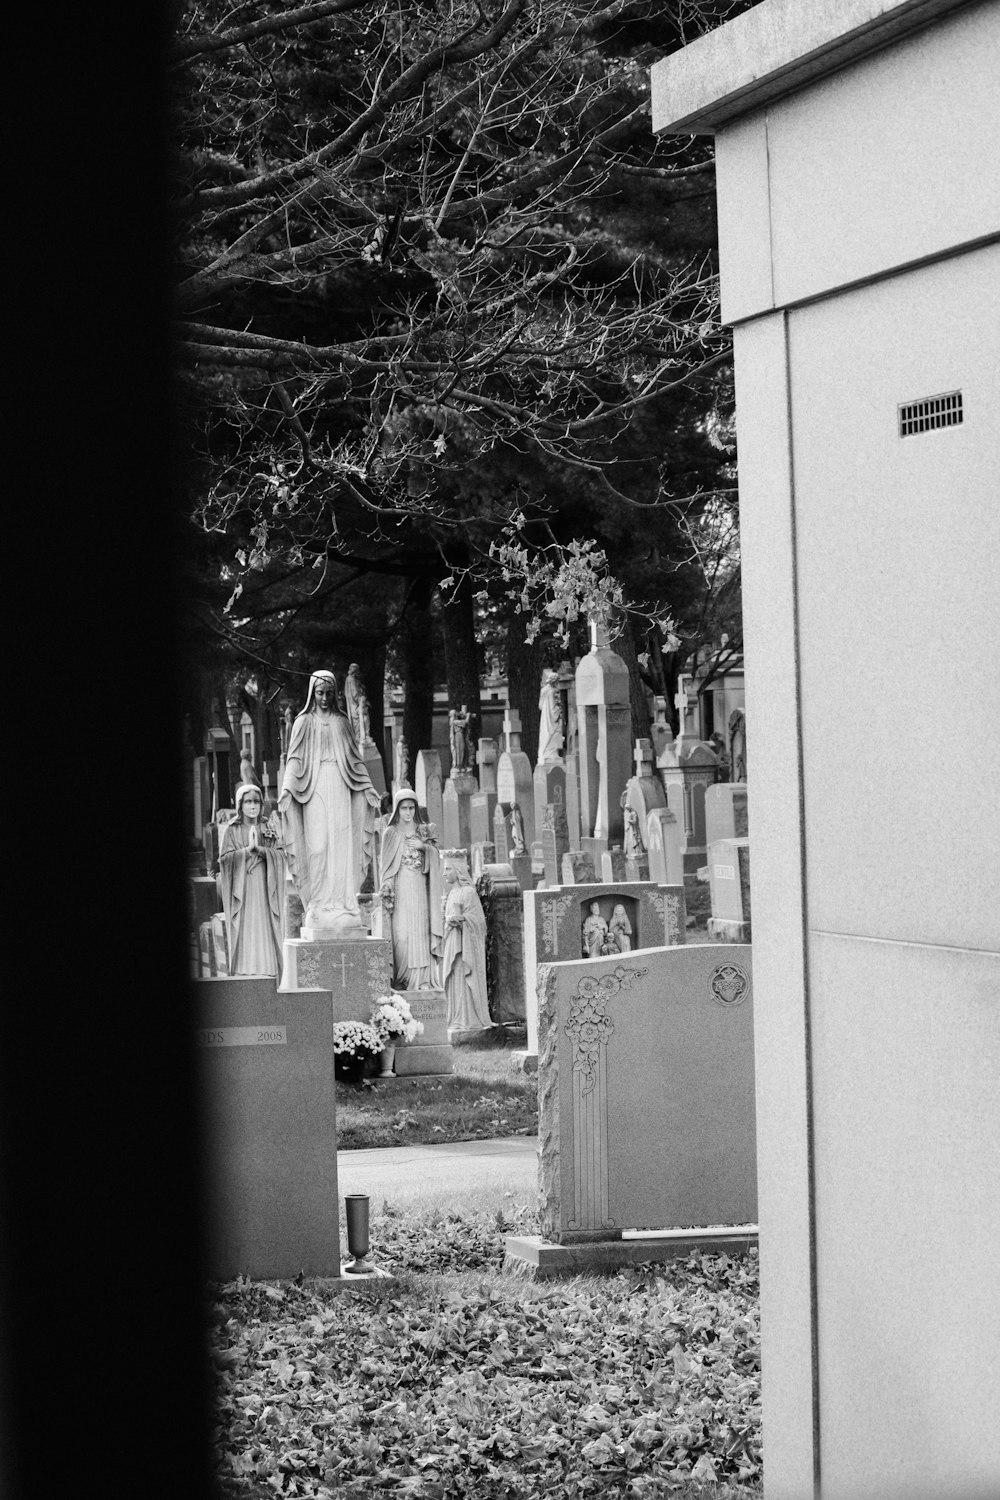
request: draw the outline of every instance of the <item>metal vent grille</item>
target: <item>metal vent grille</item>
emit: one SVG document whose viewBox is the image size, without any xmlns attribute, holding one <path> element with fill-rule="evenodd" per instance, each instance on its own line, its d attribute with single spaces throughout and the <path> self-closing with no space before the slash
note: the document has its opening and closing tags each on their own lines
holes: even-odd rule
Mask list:
<svg viewBox="0 0 1000 1500">
<path fill-rule="evenodd" d="M 932 430 L 961 424 L 963 420 L 963 404 L 961 391 L 953 391 L 901 405 L 898 409 L 899 421 L 899 437 L 906 437 Z"/>
</svg>

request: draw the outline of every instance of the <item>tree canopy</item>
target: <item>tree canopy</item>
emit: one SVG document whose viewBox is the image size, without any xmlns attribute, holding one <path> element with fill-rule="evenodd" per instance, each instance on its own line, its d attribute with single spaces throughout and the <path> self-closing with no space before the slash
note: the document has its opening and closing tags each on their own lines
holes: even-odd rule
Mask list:
<svg viewBox="0 0 1000 1500">
<path fill-rule="evenodd" d="M 709 576 L 714 566 L 732 593 L 733 552 L 719 543 L 734 512 L 729 344 L 717 321 L 711 152 L 704 142 L 658 142 L 649 129 L 648 65 L 745 5 L 706 0 L 483 0 L 321 0 L 298 6 L 194 0 L 180 14 L 175 49 L 178 352 L 188 414 L 190 511 L 203 540 L 191 553 L 200 640 L 283 681 L 314 645 L 357 654 L 366 641 L 396 652 L 405 677 L 437 631 L 453 695 L 470 697 L 479 672 L 476 637 L 494 627 L 516 655 L 574 627 L 582 609 L 631 605 L 645 667 L 663 675 L 658 643 L 692 637 L 726 593 Z"/>
</svg>

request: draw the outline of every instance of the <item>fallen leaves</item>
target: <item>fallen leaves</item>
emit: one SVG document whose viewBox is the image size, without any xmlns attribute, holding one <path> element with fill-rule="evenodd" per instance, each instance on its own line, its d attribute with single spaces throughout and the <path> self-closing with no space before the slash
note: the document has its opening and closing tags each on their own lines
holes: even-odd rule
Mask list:
<svg viewBox="0 0 1000 1500">
<path fill-rule="evenodd" d="M 505 1497 L 668 1496 L 673 1493 L 756 1494 L 761 1474 L 756 1259 L 695 1255 L 636 1280 L 635 1273 L 535 1286 L 498 1275 L 505 1232 L 535 1228 L 526 1208 L 498 1225 L 495 1214 L 381 1213 L 371 1217 L 375 1261 L 400 1273 L 400 1280 L 335 1293 L 307 1284 L 274 1287 L 242 1280 L 214 1289 L 215 1375 L 218 1391 L 217 1456 L 224 1492 L 230 1496 L 274 1494 L 348 1500 L 384 1495 Z"/>
</svg>

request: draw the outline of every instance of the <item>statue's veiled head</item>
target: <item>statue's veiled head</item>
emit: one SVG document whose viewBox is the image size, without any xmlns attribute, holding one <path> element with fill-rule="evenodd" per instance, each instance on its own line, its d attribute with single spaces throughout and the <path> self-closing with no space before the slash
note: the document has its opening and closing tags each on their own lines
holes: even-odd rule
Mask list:
<svg viewBox="0 0 1000 1500">
<path fill-rule="evenodd" d="M 303 712 L 313 711 L 317 708 L 324 712 L 338 711 L 336 678 L 333 672 L 324 669 L 311 673 L 307 697 Z"/>
</svg>

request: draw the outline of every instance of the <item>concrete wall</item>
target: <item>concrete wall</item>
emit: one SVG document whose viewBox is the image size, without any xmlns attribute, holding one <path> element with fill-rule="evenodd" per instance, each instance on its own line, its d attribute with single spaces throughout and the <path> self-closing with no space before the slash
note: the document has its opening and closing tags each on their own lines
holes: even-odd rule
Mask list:
<svg viewBox="0 0 1000 1500">
<path fill-rule="evenodd" d="M 968 689 L 977 717 L 970 733 L 958 735 L 942 699 L 1000 639 L 1000 242 L 1000 5 L 975 3 L 723 129 L 718 138 L 723 305 L 735 331 L 748 724 L 752 725 L 757 1106 L 766 1494 L 769 1500 L 899 1500 L 922 1494 L 971 1500 L 1000 1492 L 1000 1460 L 992 1434 L 1000 1399 L 1000 1306 L 994 1262 L 1000 1237 L 1000 801 L 991 790 L 991 750 L 1000 740 L 1000 691 Z M 963 391 L 963 425 L 900 439 L 897 405 L 955 389 Z"/>
</svg>

